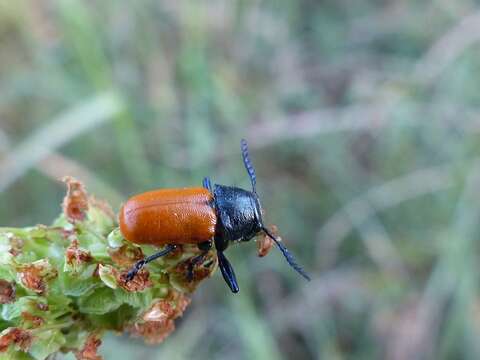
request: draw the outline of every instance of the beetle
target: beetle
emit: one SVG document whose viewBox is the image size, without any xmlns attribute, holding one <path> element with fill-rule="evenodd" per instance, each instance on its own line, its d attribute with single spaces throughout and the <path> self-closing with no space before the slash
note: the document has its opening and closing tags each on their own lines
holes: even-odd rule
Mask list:
<svg viewBox="0 0 480 360">
<path fill-rule="evenodd" d="M 256 173 L 249 156 L 247 141 L 241 139 L 241 148 L 243 161 L 251 182 L 252 192 L 236 187 L 216 184 L 212 187 L 209 176 L 203 179 L 203 187 L 156 190 L 133 196 L 122 206 L 119 216 L 120 230 L 125 239 L 133 243 L 164 246 L 164 249 L 135 263 L 127 275 L 127 281 L 131 281 L 146 264 L 175 250 L 180 244 L 197 244 L 201 254 L 195 257 L 190 263 L 195 264 L 199 262 L 214 245 L 217 255 L 219 267 L 225 281 L 233 293 L 237 293 L 239 288 L 233 268 L 224 254 L 229 245 L 249 241 L 262 233 L 273 240 L 290 266 L 306 279 L 310 280 L 309 276 L 297 263 L 293 256 L 272 232 L 264 226 L 260 201 L 256 189 Z"/>
</svg>

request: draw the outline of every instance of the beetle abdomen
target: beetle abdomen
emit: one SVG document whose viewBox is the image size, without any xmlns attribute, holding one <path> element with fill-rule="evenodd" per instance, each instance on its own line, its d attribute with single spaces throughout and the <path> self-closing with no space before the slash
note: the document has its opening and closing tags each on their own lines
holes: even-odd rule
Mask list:
<svg viewBox="0 0 480 360">
<path fill-rule="evenodd" d="M 176 244 L 193 244 L 211 240 L 214 236 L 217 219 L 213 205 L 213 195 L 207 190 L 203 188 L 184 188 L 182 189 L 161 189 L 137 195 L 129 199 L 121 208 L 119 218 L 121 232 L 126 239 L 134 243 L 155 245 Z"/>
</svg>

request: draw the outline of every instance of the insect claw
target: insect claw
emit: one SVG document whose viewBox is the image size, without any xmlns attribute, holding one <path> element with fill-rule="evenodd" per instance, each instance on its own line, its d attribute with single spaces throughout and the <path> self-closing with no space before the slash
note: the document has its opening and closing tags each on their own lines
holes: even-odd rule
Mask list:
<svg viewBox="0 0 480 360">
<path fill-rule="evenodd" d="M 146 263 L 145 259 L 136 262 L 132 269 L 127 273 L 126 277 L 126 281 L 128 282 L 132 280 L 136 275 L 143 267 Z"/>
<path fill-rule="evenodd" d="M 135 269 L 133 269 L 129 271 L 126 276 L 126 282 L 130 282 L 134 278 L 137 273 L 137 270 Z"/>
<path fill-rule="evenodd" d="M 193 264 L 190 263 L 188 267 L 187 274 L 186 276 L 188 281 L 191 282 L 193 281 L 194 275 L 194 268 Z"/>
</svg>

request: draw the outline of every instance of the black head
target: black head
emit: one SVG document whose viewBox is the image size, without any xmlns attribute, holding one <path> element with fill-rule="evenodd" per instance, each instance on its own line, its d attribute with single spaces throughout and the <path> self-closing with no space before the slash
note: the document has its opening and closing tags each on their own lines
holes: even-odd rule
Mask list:
<svg viewBox="0 0 480 360">
<path fill-rule="evenodd" d="M 218 254 L 219 266 L 222 272 L 223 277 L 233 292 L 239 292 L 238 285 L 231 265 L 223 254 L 223 251 L 232 243 L 250 240 L 260 233 L 264 233 L 272 239 L 282 253 L 289 264 L 306 279 L 311 280 L 305 272 L 296 262 L 294 258 L 285 247 L 279 241 L 263 224 L 261 206 L 256 190 L 256 176 L 254 168 L 249 158 L 247 142 L 242 139 L 241 146 L 243 161 L 250 178 L 252 187 L 252 191 L 248 191 L 240 188 L 215 184 L 214 191 L 215 205 L 218 219 L 215 238 L 215 244 Z"/>
<path fill-rule="evenodd" d="M 250 240 L 262 231 L 263 225 L 261 214 L 261 209 L 258 197 L 255 193 L 240 188 L 221 185 L 216 184 L 214 188 L 215 205 L 217 213 L 218 222 L 216 232 L 216 248 L 222 251 L 226 249 L 230 243 Z"/>
</svg>

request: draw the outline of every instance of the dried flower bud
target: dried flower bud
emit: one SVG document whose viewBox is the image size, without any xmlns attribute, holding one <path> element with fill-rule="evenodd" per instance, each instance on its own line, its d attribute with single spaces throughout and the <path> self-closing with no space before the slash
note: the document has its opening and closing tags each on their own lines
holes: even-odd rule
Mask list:
<svg viewBox="0 0 480 360">
<path fill-rule="evenodd" d="M 9 346 L 14 344 L 18 346 L 22 351 L 26 351 L 30 348 L 32 341 L 32 335 L 28 331 L 17 328 L 8 328 L 0 334 L 0 352 L 5 352 Z"/>
<path fill-rule="evenodd" d="M 28 312 L 22 312 L 21 315 L 24 321 L 30 324 L 32 328 L 37 328 L 41 326 L 45 322 L 44 319 L 39 316 L 34 315 Z"/>
<path fill-rule="evenodd" d="M 90 334 L 85 342 L 84 347 L 79 351 L 75 353 L 76 359 L 79 360 L 102 360 L 102 357 L 97 354 L 97 351 L 102 342 L 101 341 L 95 334 Z"/>
<path fill-rule="evenodd" d="M 52 279 L 57 276 L 57 271 L 49 264 L 48 260 L 42 259 L 37 261 L 30 264 L 24 264 L 20 266 L 18 273 L 19 279 L 23 286 L 39 294 L 44 295 L 46 291 L 47 287 L 47 281 Z"/>
<path fill-rule="evenodd" d="M 184 312 L 191 301 L 191 299 L 182 293 L 177 291 L 171 290 L 168 294 L 166 298 L 170 302 L 175 304 L 175 309 L 174 318 L 177 318 L 183 315 Z"/>
<path fill-rule="evenodd" d="M 21 254 L 22 253 L 22 249 L 24 245 L 24 241 L 20 238 L 19 237 L 12 234 L 11 233 L 9 237 L 10 245 L 10 249 L 9 251 L 12 256 L 17 256 Z"/>
<path fill-rule="evenodd" d="M 175 310 L 169 302 L 165 300 L 160 300 L 153 304 L 151 308 L 146 311 L 142 316 L 143 321 L 154 321 L 152 322 L 166 321 L 171 318 L 175 315 Z"/>
<path fill-rule="evenodd" d="M 63 211 L 66 217 L 69 221 L 73 223 L 77 221 L 83 221 L 85 218 L 89 207 L 88 204 L 88 197 L 82 183 L 76 180 L 71 177 L 66 177 L 62 179 L 67 185 L 67 194 L 64 199 L 63 206 Z"/>
<path fill-rule="evenodd" d="M 16 294 L 15 288 L 15 284 L 2 279 L 0 279 L 0 304 L 4 304 L 13 303 L 15 300 L 15 292 Z"/>
<path fill-rule="evenodd" d="M 267 255 L 271 249 L 274 244 L 274 242 L 267 234 L 263 234 L 257 241 L 257 245 L 258 255 L 259 257 L 263 257 Z M 272 234 L 278 239 L 280 240 L 280 238 L 278 235 L 278 229 L 276 225 L 270 225 L 269 229 Z"/>
<path fill-rule="evenodd" d="M 133 336 L 142 336 L 148 344 L 156 344 L 162 342 L 175 328 L 174 320 L 183 315 L 183 312 L 190 302 L 190 299 L 183 294 L 175 290 L 171 290 L 165 299 L 155 302 L 141 317 L 142 320 L 137 322 L 128 329 Z"/>
<path fill-rule="evenodd" d="M 92 257 L 90 252 L 83 250 L 79 248 L 79 244 L 77 239 L 73 239 L 70 245 L 65 252 L 66 263 L 74 267 L 78 267 L 88 262 L 92 261 Z"/>
<path fill-rule="evenodd" d="M 149 278 L 149 272 L 145 269 L 141 269 L 135 276 L 131 281 L 127 281 L 127 277 L 128 271 L 124 271 L 117 276 L 117 281 L 118 285 L 127 291 L 132 292 L 136 292 L 145 290 L 153 285 Z"/>
<path fill-rule="evenodd" d="M 172 320 L 168 320 L 164 322 L 151 321 L 140 323 L 136 323 L 128 329 L 133 337 L 143 337 L 145 342 L 149 344 L 157 344 L 163 342 L 165 338 L 169 336 L 175 329 L 175 325 Z"/>
<path fill-rule="evenodd" d="M 108 249 L 108 252 L 112 260 L 116 265 L 124 267 L 128 267 L 132 266 L 135 262 L 144 258 L 143 252 L 142 252 L 141 248 L 133 246 L 124 245 L 118 248 Z"/>
</svg>

